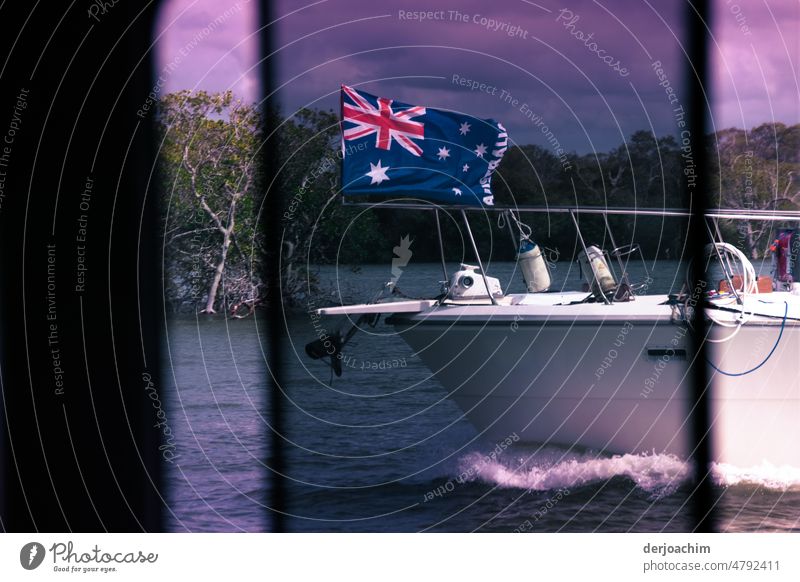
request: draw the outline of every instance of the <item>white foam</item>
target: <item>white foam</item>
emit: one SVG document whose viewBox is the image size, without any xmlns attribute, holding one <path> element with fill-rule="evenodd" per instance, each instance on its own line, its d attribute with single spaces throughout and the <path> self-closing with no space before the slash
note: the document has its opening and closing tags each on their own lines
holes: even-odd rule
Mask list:
<svg viewBox="0 0 800 582">
<path fill-rule="evenodd" d="M 472 453 L 460 459 L 462 474 L 502 487 L 517 488 L 539 491 L 580 486 L 621 476 L 629 478 L 639 487 L 651 493 L 667 494 L 677 488 L 689 475 L 688 464 L 675 456 L 664 454 L 629 454 L 610 457 L 579 456 L 573 455 L 564 460 L 542 459 L 517 458 L 509 462 L 504 459 L 493 459 L 479 453 Z"/>
<path fill-rule="evenodd" d="M 478 480 L 503 488 L 515 488 L 539 491 L 578 487 L 619 477 L 628 478 L 644 491 L 660 496 L 670 494 L 691 477 L 690 463 L 673 455 L 665 454 L 630 454 L 602 457 L 547 451 L 532 457 L 507 452 L 498 457 L 477 452 L 469 453 L 460 459 L 460 475 L 463 480 Z M 738 486 L 759 487 L 772 490 L 800 490 L 800 468 L 788 466 L 777 467 L 766 462 L 756 467 L 742 468 L 726 464 L 713 464 L 712 473 L 715 484 L 722 487 Z"/>
<path fill-rule="evenodd" d="M 800 491 L 800 468 L 789 466 L 776 466 L 764 461 L 761 465 L 747 468 L 742 468 L 727 464 L 715 464 L 712 468 L 714 479 L 717 484 L 723 486 L 757 486 L 769 489 L 788 491 Z"/>
</svg>

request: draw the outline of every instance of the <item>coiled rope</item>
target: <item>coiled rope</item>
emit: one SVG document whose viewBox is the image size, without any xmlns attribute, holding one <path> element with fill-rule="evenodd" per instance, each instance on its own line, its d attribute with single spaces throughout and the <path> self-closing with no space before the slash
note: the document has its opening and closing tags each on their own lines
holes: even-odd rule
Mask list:
<svg viewBox="0 0 800 582">
<path fill-rule="evenodd" d="M 716 318 L 709 312 L 706 313 L 710 320 L 721 327 L 736 328 L 735 331 L 720 339 L 707 339 L 712 343 L 724 343 L 734 338 L 738 333 L 743 325 L 749 321 L 753 316 L 753 312 L 748 313 L 744 309 L 744 305 L 745 299 L 748 294 L 758 294 L 758 290 L 757 279 L 753 265 L 745 255 L 736 247 L 728 243 L 718 242 L 706 246 L 706 255 L 710 254 L 715 246 L 722 256 L 726 253 L 732 257 L 740 263 L 742 267 L 742 289 L 739 294 L 742 306 L 739 319 L 735 322 L 729 322 Z M 736 298 L 733 298 L 727 305 L 736 302 Z M 724 263 L 721 268 L 725 269 Z"/>
<path fill-rule="evenodd" d="M 778 337 L 775 343 L 770 351 L 761 363 L 754 367 L 746 371 L 736 373 L 723 371 L 709 360 L 707 359 L 708 364 L 715 370 L 720 373 L 727 376 L 734 377 L 744 376 L 756 371 L 764 365 L 771 357 L 777 348 L 781 340 L 787 319 L 788 313 L 788 302 L 784 301 L 785 309 Z"/>
</svg>

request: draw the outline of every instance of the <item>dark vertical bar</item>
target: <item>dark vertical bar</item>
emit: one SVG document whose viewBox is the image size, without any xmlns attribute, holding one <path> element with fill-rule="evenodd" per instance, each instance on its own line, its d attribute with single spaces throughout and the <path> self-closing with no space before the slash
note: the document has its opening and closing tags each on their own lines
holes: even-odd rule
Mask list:
<svg viewBox="0 0 800 582">
<path fill-rule="evenodd" d="M 265 279 L 267 283 L 267 339 L 268 343 L 267 380 L 269 399 L 269 449 L 267 463 L 270 473 L 270 484 L 266 506 L 272 509 L 268 518 L 271 530 L 277 532 L 285 531 L 286 493 L 285 487 L 284 424 L 283 326 L 282 299 L 280 292 L 281 243 L 281 219 L 284 210 L 284 200 L 278 168 L 277 140 L 274 136 L 266 141 L 261 151 L 261 162 L 267 188 L 264 209 L 261 214 L 261 225 L 264 230 L 266 243 Z M 261 0 L 259 4 L 262 91 L 264 96 L 262 111 L 266 125 L 265 137 L 271 135 L 277 124 L 277 96 L 273 93 L 276 57 L 266 58 L 272 51 L 271 39 L 274 33 L 272 26 L 271 3 L 267 0 Z"/>
<path fill-rule="evenodd" d="M 7 531 L 157 531 L 161 529 L 161 430 L 147 382 L 160 394 L 158 304 L 160 277 L 156 243 L 159 220 L 156 194 L 147 194 L 155 158 L 151 114 L 138 115 L 154 85 L 149 48 L 156 4 L 112 3 L 92 5 L 67 2 L 3 4 L 0 10 L 0 37 L 5 61 L 0 80 L 0 143 L 0 166 L 4 195 L 0 209 L 0 358 L 4 430 L 2 527 Z"/>
<path fill-rule="evenodd" d="M 696 487 L 692 496 L 692 508 L 693 530 L 699 532 L 715 531 L 714 494 L 710 470 L 712 458 L 712 447 L 710 425 L 710 387 L 706 364 L 706 322 L 704 317 L 702 296 L 704 289 L 698 284 L 705 279 L 703 251 L 706 244 L 705 219 L 704 214 L 708 206 L 710 182 L 708 174 L 709 162 L 705 139 L 709 126 L 707 121 L 711 112 L 708 42 L 711 28 L 711 12 L 708 0 L 692 0 L 688 5 L 688 56 L 690 61 L 687 65 L 688 118 L 690 135 L 691 153 L 696 161 L 695 182 L 686 184 L 686 199 L 692 211 L 689 230 L 694 254 L 692 278 L 696 287 L 688 292 L 699 297 L 694 311 L 692 341 L 695 356 L 692 360 L 691 376 L 693 385 L 690 414 L 692 453 Z"/>
</svg>

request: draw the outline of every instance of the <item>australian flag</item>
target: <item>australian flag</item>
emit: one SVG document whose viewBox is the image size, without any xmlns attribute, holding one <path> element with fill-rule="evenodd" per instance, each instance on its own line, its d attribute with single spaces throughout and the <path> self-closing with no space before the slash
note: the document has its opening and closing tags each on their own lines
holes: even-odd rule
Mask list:
<svg viewBox="0 0 800 582">
<path fill-rule="evenodd" d="M 343 194 L 348 197 L 367 195 L 418 198 L 446 204 L 469 205 L 494 205 L 494 199 L 491 188 L 491 178 L 507 148 L 507 132 L 500 123 L 459 113 L 409 105 L 342 86 L 341 94 L 343 163 L 342 168 Z"/>
</svg>

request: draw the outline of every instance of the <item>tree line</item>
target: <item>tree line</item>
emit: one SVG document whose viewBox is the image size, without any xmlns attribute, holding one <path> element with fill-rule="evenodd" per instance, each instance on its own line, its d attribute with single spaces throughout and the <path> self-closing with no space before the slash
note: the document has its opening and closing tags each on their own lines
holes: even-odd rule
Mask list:
<svg viewBox="0 0 800 582">
<path fill-rule="evenodd" d="M 260 212 L 282 212 L 281 295 L 287 303 L 298 303 L 317 290 L 314 265 L 336 262 L 340 264 L 390 263 L 399 240 L 410 234 L 414 241 L 414 261 L 439 261 L 439 245 L 432 213 L 341 205 L 339 197 L 339 166 L 341 159 L 338 116 L 331 111 L 303 109 L 288 117 L 270 109 L 268 124 L 257 106 L 245 103 L 232 94 L 183 91 L 162 97 L 158 109 L 163 189 L 162 212 L 165 300 L 170 308 L 214 313 L 257 304 L 266 295 L 262 275 L 264 238 L 259 226 Z M 648 131 L 637 131 L 618 147 L 606 152 L 567 155 L 570 170 L 565 172 L 563 161 L 538 144 L 510 147 L 492 181 L 498 205 L 578 205 L 677 208 L 686 207 L 686 184 L 694 170 L 679 142 L 672 136 L 655 137 Z M 712 162 L 713 206 L 748 209 L 796 209 L 800 201 L 800 125 L 769 123 L 747 130 L 732 128 L 707 136 L 706 143 Z M 609 217 L 617 245 L 637 241 L 648 258 L 678 258 L 685 254 L 685 221 L 674 219 Z M 576 247 L 575 231 L 567 215 L 526 215 L 535 239 L 563 260 L 573 260 Z M 493 260 L 513 260 L 515 249 L 502 220 L 494 213 L 471 213 L 471 225 L 481 253 Z M 721 225 L 726 239 L 740 247 L 753 259 L 763 255 L 769 245 L 772 226 L 754 222 Z M 449 259 L 472 258 L 459 217 L 443 214 L 442 228 Z M 609 247 L 601 216 L 581 218 L 581 229 L 587 241 Z M 275 140 L 277 173 L 267 176 L 259 161 L 259 152 L 265 140 Z M 280 207 L 264 193 L 268 191 L 282 193 Z"/>
</svg>

